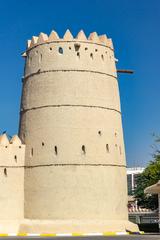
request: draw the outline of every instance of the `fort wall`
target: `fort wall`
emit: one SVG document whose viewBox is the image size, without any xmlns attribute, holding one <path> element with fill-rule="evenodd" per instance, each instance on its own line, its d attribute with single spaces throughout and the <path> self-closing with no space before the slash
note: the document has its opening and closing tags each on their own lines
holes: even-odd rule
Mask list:
<svg viewBox="0 0 160 240">
<path fill-rule="evenodd" d="M 0 198 L 0 218 L 4 220 L 19 219 L 23 219 L 24 217 L 24 206 L 23 208 L 24 202 L 24 166 L 25 150 L 25 146 L 21 143 L 20 139 L 16 135 L 9 141 L 6 135 L 7 134 L 4 134 L 0 136 L 0 187 L 1 191 Z"/>
</svg>

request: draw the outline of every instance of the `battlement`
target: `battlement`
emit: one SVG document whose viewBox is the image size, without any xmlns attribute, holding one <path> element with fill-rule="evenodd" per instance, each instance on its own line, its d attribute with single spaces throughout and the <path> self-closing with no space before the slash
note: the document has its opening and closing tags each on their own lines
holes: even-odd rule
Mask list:
<svg viewBox="0 0 160 240">
<path fill-rule="evenodd" d="M 4 134 L 0 136 L 0 159 L 1 159 L 0 163 L 0 167 L 5 166 L 3 167 L 20 166 L 24 166 L 25 149 L 25 145 L 23 145 L 20 139 L 17 135 L 15 135 L 9 140 L 6 134 Z"/>
<path fill-rule="evenodd" d="M 33 36 L 31 40 L 28 40 L 26 52 L 21 56 L 25 57 L 25 68 L 24 75 L 23 79 L 28 79 L 34 76 L 39 74 L 50 73 L 54 71 L 67 71 L 88 72 L 94 72 L 106 75 L 111 75 L 116 78 L 117 76 L 112 40 L 107 38 L 107 36 L 105 35 L 98 36 L 96 32 L 91 33 L 87 39 L 82 29 L 78 34 L 75 39 L 68 29 L 61 40 L 58 35 L 54 30 L 49 36 L 43 33 L 40 33 L 39 37 Z"/>
<path fill-rule="evenodd" d="M 52 31 L 49 36 L 46 34 L 41 32 L 39 35 L 40 36 L 33 36 L 32 39 L 27 41 L 27 50 L 39 45 L 46 43 L 55 42 L 65 42 L 72 41 L 72 42 L 76 41 L 89 43 L 93 43 L 106 46 L 112 49 L 113 51 L 113 45 L 112 40 L 105 35 L 106 34 L 98 36 L 99 35 L 95 32 L 90 33 L 88 39 L 82 29 L 75 38 L 73 37 L 72 33 L 68 30 L 67 30 L 64 35 L 63 38 L 60 38 L 57 33 L 58 32 Z"/>
</svg>

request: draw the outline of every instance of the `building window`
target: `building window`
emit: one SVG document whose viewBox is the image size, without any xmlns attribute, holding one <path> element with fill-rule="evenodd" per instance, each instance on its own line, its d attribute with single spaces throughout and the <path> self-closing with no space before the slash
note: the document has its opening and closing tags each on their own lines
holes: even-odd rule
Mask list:
<svg viewBox="0 0 160 240">
<path fill-rule="evenodd" d="M 85 154 L 86 154 L 86 150 L 85 145 L 82 145 L 82 153 Z"/>
<path fill-rule="evenodd" d="M 74 44 L 75 50 L 76 51 L 78 51 L 80 47 L 80 44 Z"/>
<path fill-rule="evenodd" d="M 122 153 L 121 146 L 119 146 L 119 150 L 121 156 Z"/>
<path fill-rule="evenodd" d="M 80 58 L 80 53 L 78 51 L 77 54 L 78 58 Z"/>
<path fill-rule="evenodd" d="M 92 60 L 93 58 L 93 53 L 90 53 L 90 56 Z"/>
<path fill-rule="evenodd" d="M 44 142 L 42 142 L 42 146 L 44 146 Z"/>
<path fill-rule="evenodd" d="M 98 133 L 100 137 L 102 134 L 102 133 L 99 129 Z"/>
<path fill-rule="evenodd" d="M 106 144 L 106 152 L 109 153 L 109 144 Z"/>
<path fill-rule="evenodd" d="M 7 170 L 8 169 L 4 168 L 4 175 L 7 176 Z"/>
<path fill-rule="evenodd" d="M 63 48 L 61 47 L 59 47 L 59 50 L 58 50 L 60 54 L 63 54 Z"/>
<path fill-rule="evenodd" d="M 54 147 L 55 155 L 58 155 L 58 151 L 57 146 Z"/>
<path fill-rule="evenodd" d="M 33 155 L 33 148 L 31 148 L 31 153 L 30 151 L 31 158 Z"/>
<path fill-rule="evenodd" d="M 15 162 L 17 162 L 17 155 L 14 156 Z"/>
</svg>

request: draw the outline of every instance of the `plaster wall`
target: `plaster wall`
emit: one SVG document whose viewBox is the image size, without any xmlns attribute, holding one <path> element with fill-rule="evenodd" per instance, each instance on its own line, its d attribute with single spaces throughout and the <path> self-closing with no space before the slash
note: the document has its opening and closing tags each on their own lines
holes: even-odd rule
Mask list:
<svg viewBox="0 0 160 240">
<path fill-rule="evenodd" d="M 4 220 L 10 220 L 15 219 L 13 220 L 23 219 L 24 215 L 24 165 L 25 149 L 24 145 L 14 146 L 16 145 L 11 144 L 4 146 L 3 147 L 0 143 L 0 187 L 1 191 L 0 196 L 0 218 Z"/>
</svg>

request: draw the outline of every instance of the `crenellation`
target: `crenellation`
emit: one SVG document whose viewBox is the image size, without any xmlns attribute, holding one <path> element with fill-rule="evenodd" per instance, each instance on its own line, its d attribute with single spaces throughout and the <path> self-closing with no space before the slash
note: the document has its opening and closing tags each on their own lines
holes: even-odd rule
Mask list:
<svg viewBox="0 0 160 240">
<path fill-rule="evenodd" d="M 3 166 L 9 167 L 16 166 L 24 166 L 25 149 L 25 145 L 21 143 L 21 142 L 20 138 L 16 135 L 13 136 L 9 142 L 8 138 L 6 134 L 4 134 L 0 136 L 0 159 L 3 159 L 3 161 L 0 161 L 0 167 Z"/>
<path fill-rule="evenodd" d="M 68 41 L 73 40 L 73 36 L 69 30 L 67 30 L 64 35 L 63 38 L 63 39 Z"/>
<path fill-rule="evenodd" d="M 77 34 L 76 39 L 78 40 L 87 41 L 87 38 L 83 30 L 82 30 Z"/>
<path fill-rule="evenodd" d="M 58 70 L 85 70 L 98 71 L 103 73 L 112 74 L 115 76 L 117 76 L 115 64 L 115 60 L 111 49 L 108 49 L 106 54 L 106 47 L 102 45 L 98 46 L 94 45 L 95 44 L 90 45 L 89 43 L 69 42 L 63 42 L 59 43 L 53 42 L 48 43 L 50 44 L 44 45 L 39 45 L 35 48 L 31 49 L 27 54 L 25 76 L 29 73 L 31 74 L 35 73 L 39 71 Z"/>
<path fill-rule="evenodd" d="M 48 38 L 48 42 L 57 41 L 59 38 L 58 34 L 56 33 L 58 32 L 52 31 L 49 36 Z"/>
<path fill-rule="evenodd" d="M 90 33 L 88 39 L 82 29 L 75 38 L 73 37 L 72 33 L 68 30 L 67 30 L 64 35 L 63 38 L 59 38 L 59 37 L 57 33 L 58 32 L 52 31 L 48 37 L 48 35 L 44 33 L 40 33 L 38 37 L 37 36 L 33 36 L 32 39 L 27 41 L 27 50 L 29 50 L 29 49 L 42 44 L 46 44 L 52 42 L 59 42 L 76 41 L 80 41 L 88 43 L 96 43 L 99 45 L 103 45 L 112 49 L 112 50 L 114 49 L 113 46 L 111 39 L 108 39 L 106 35 L 102 35 L 98 36 L 99 35 L 95 32 Z"/>
</svg>

